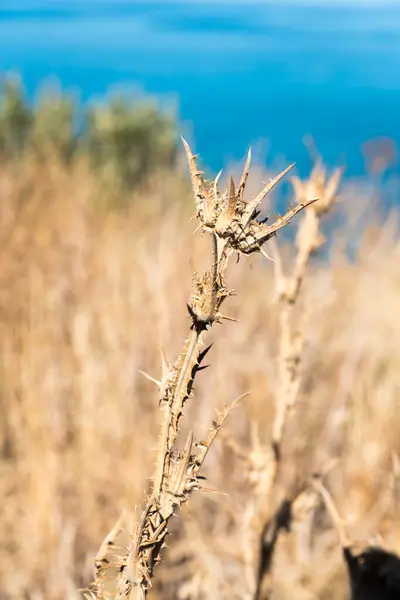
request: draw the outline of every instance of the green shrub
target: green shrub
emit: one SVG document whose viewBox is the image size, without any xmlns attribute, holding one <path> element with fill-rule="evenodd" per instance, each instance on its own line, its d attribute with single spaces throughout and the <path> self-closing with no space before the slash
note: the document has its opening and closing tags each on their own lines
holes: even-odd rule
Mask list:
<svg viewBox="0 0 400 600">
<path fill-rule="evenodd" d="M 171 167 L 174 163 L 176 154 L 177 140 L 175 121 L 174 117 L 160 111 L 156 104 L 151 100 L 145 100 L 135 103 L 131 103 L 122 96 L 114 96 L 108 105 L 94 106 L 89 110 L 86 137 L 87 149 L 95 167 L 103 170 L 121 181 L 131 185 L 143 182 L 153 170 L 162 167 Z"/>
<path fill-rule="evenodd" d="M 40 90 L 34 112 L 34 117 L 31 135 L 31 145 L 36 154 L 40 154 L 54 152 L 68 163 L 73 157 L 79 144 L 79 138 L 77 126 L 79 106 L 74 98 L 63 93 L 60 87 L 50 88 L 46 86 Z"/>
<path fill-rule="evenodd" d="M 0 89 L 0 150 L 2 154 L 8 157 L 15 157 L 20 155 L 26 147 L 32 126 L 34 116 L 27 102 L 23 85 L 19 77 L 13 74 L 6 76 L 2 82 Z"/>
<path fill-rule="evenodd" d="M 176 114 L 161 109 L 152 98 L 144 97 L 129 99 L 121 95 L 115 95 L 106 103 L 89 105 L 86 109 L 72 96 L 67 94 L 58 86 L 41 85 L 31 108 L 28 102 L 21 79 L 15 75 L 6 75 L 1 86 L 0 105 L 0 153 L 7 159 L 20 158 L 28 153 L 44 158 L 53 153 L 67 163 L 77 157 L 86 156 L 98 174 L 114 184 L 133 186 L 145 182 L 152 171 L 174 166 L 177 150 Z"/>
</svg>

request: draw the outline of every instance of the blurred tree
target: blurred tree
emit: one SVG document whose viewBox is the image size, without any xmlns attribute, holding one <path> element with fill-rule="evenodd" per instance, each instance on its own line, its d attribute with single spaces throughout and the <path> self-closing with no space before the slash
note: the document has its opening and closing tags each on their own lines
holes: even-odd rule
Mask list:
<svg viewBox="0 0 400 600">
<path fill-rule="evenodd" d="M 21 154 L 26 145 L 30 132 L 33 120 L 33 115 L 26 100 L 24 88 L 20 79 L 16 74 L 6 75 L 1 84 L 0 91 L 0 151 L 7 156 L 14 157 Z"/>
<path fill-rule="evenodd" d="M 44 87 L 40 90 L 38 100 L 35 108 L 33 125 L 31 135 L 31 146 L 38 155 L 54 153 L 67 162 L 71 160 L 79 142 L 77 125 L 78 119 L 78 105 L 74 98 L 63 93 L 59 86 Z"/>
<path fill-rule="evenodd" d="M 120 182 L 132 185 L 144 182 L 151 172 L 158 168 L 173 166 L 176 156 L 177 146 L 176 123 L 175 116 L 161 111 L 151 99 L 131 103 L 121 95 L 112 98 L 109 105 L 95 106 L 89 109 L 86 136 L 86 142 L 89 153 L 95 167 L 100 167 L 113 177 L 117 177 Z"/>
<path fill-rule="evenodd" d="M 54 154 L 67 164 L 77 156 L 88 156 L 93 167 L 105 181 L 130 187 L 146 182 L 152 172 L 161 169 L 170 169 L 175 165 L 177 153 L 176 113 L 172 111 L 161 110 L 154 100 L 144 96 L 129 98 L 121 94 L 113 96 L 109 102 L 93 105 L 84 113 L 74 97 L 65 93 L 59 85 L 41 86 L 32 109 L 27 101 L 21 79 L 15 75 L 5 75 L 0 93 L 0 153 L 7 158 L 20 158 L 23 154 L 32 153 L 42 159 Z"/>
</svg>

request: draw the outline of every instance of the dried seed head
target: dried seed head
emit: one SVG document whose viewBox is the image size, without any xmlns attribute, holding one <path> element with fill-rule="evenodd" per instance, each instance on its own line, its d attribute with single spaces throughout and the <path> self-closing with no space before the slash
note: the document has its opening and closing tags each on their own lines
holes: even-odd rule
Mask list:
<svg viewBox="0 0 400 600">
<path fill-rule="evenodd" d="M 336 196 L 343 172 L 343 169 L 337 168 L 328 180 L 327 177 L 326 168 L 319 159 L 313 169 L 308 180 L 302 181 L 297 177 L 293 176 L 291 180 L 295 193 L 296 202 L 299 204 L 315 198 L 319 199 L 318 203 L 313 206 L 313 210 L 317 216 L 321 216 L 329 210 Z"/>
<path fill-rule="evenodd" d="M 200 222 L 200 226 L 204 230 L 213 232 L 217 239 L 217 244 L 220 248 L 222 240 L 224 249 L 248 255 L 254 252 L 261 252 L 263 244 L 271 238 L 278 230 L 286 225 L 294 215 L 307 205 L 312 203 L 316 199 L 308 199 L 291 208 L 283 217 L 278 217 L 273 224 L 268 226 L 265 219 L 261 221 L 257 220 L 260 204 L 265 197 L 294 165 L 291 165 L 270 181 L 254 199 L 248 202 L 244 202 L 244 193 L 249 171 L 251 156 L 251 152 L 249 151 L 241 179 L 237 190 L 232 177 L 229 186 L 224 193 L 220 194 L 218 187 L 219 174 L 215 181 L 207 185 L 196 163 L 197 156 L 193 155 L 187 142 L 183 140 L 188 159 L 192 184 L 196 205 L 196 215 Z M 205 321 L 203 313 L 210 314 L 210 306 L 203 306 L 199 312 L 201 319 Z M 214 315 L 218 312 L 214 310 Z"/>
</svg>

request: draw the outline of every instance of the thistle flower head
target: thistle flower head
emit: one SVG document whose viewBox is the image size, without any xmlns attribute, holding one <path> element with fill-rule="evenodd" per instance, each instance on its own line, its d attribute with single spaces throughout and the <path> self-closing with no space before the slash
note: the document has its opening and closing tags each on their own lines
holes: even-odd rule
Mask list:
<svg viewBox="0 0 400 600">
<path fill-rule="evenodd" d="M 226 190 L 221 194 L 218 183 L 220 176 L 220 172 L 214 181 L 206 181 L 197 165 L 197 155 L 193 155 L 187 142 L 183 140 L 188 160 L 191 179 L 196 205 L 196 216 L 203 231 L 213 232 L 217 236 L 219 248 L 224 247 L 226 251 L 249 255 L 255 252 L 261 252 L 265 242 L 275 235 L 277 231 L 286 225 L 293 216 L 308 205 L 314 203 L 317 198 L 307 199 L 290 208 L 284 216 L 276 218 L 274 223 L 267 225 L 267 219 L 259 220 L 259 206 L 267 195 L 295 164 L 289 166 L 273 179 L 268 182 L 256 197 L 249 201 L 244 201 L 244 194 L 250 166 L 251 154 L 249 150 L 243 172 L 237 189 L 232 176 Z"/>
</svg>

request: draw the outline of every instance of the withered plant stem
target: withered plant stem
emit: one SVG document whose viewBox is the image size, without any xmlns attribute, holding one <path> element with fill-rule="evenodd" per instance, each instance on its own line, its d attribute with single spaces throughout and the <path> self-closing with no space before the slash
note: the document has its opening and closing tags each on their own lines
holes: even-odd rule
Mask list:
<svg viewBox="0 0 400 600">
<path fill-rule="evenodd" d="M 202 336 L 216 322 L 231 319 L 220 312 L 221 304 L 234 292 L 226 287 L 224 277 L 229 258 L 233 253 L 238 256 L 261 252 L 263 244 L 275 235 L 278 230 L 287 225 L 291 218 L 309 204 L 312 200 L 294 206 L 282 217 L 269 226 L 263 221 L 258 221 L 258 207 L 265 196 L 289 169 L 287 169 L 272 181 L 251 202 L 245 202 L 243 197 L 250 161 L 250 152 L 237 191 L 232 177 L 228 189 L 221 195 L 218 186 L 218 179 L 208 184 L 202 177 L 188 145 L 184 140 L 196 206 L 196 214 L 201 232 L 211 237 L 210 267 L 200 275 L 193 267 L 191 299 L 187 306 L 192 325 L 182 350 L 171 368 L 162 351 L 162 375 L 159 381 L 149 375 L 145 376 L 156 384 L 160 392 L 159 403 L 163 416 L 160 431 L 152 492 L 146 500 L 142 515 L 135 528 L 131 543 L 125 556 L 121 556 L 119 572 L 113 593 L 108 594 L 108 598 L 136 600 L 144 600 L 151 585 L 155 566 L 161 559 L 160 554 L 168 534 L 169 519 L 188 498 L 192 491 L 204 489 L 199 473 L 210 448 L 230 412 L 238 403 L 243 395 L 225 407 L 213 422 L 206 440 L 195 441 L 194 432 L 190 431 L 182 451 L 177 446 L 180 422 L 186 402 L 191 398 L 194 382 L 209 347 L 201 350 L 203 343 Z M 85 593 L 98 600 L 105 598 L 103 581 L 109 564 L 105 552 L 114 541 L 109 537 L 96 558 L 95 581 Z"/>
</svg>

